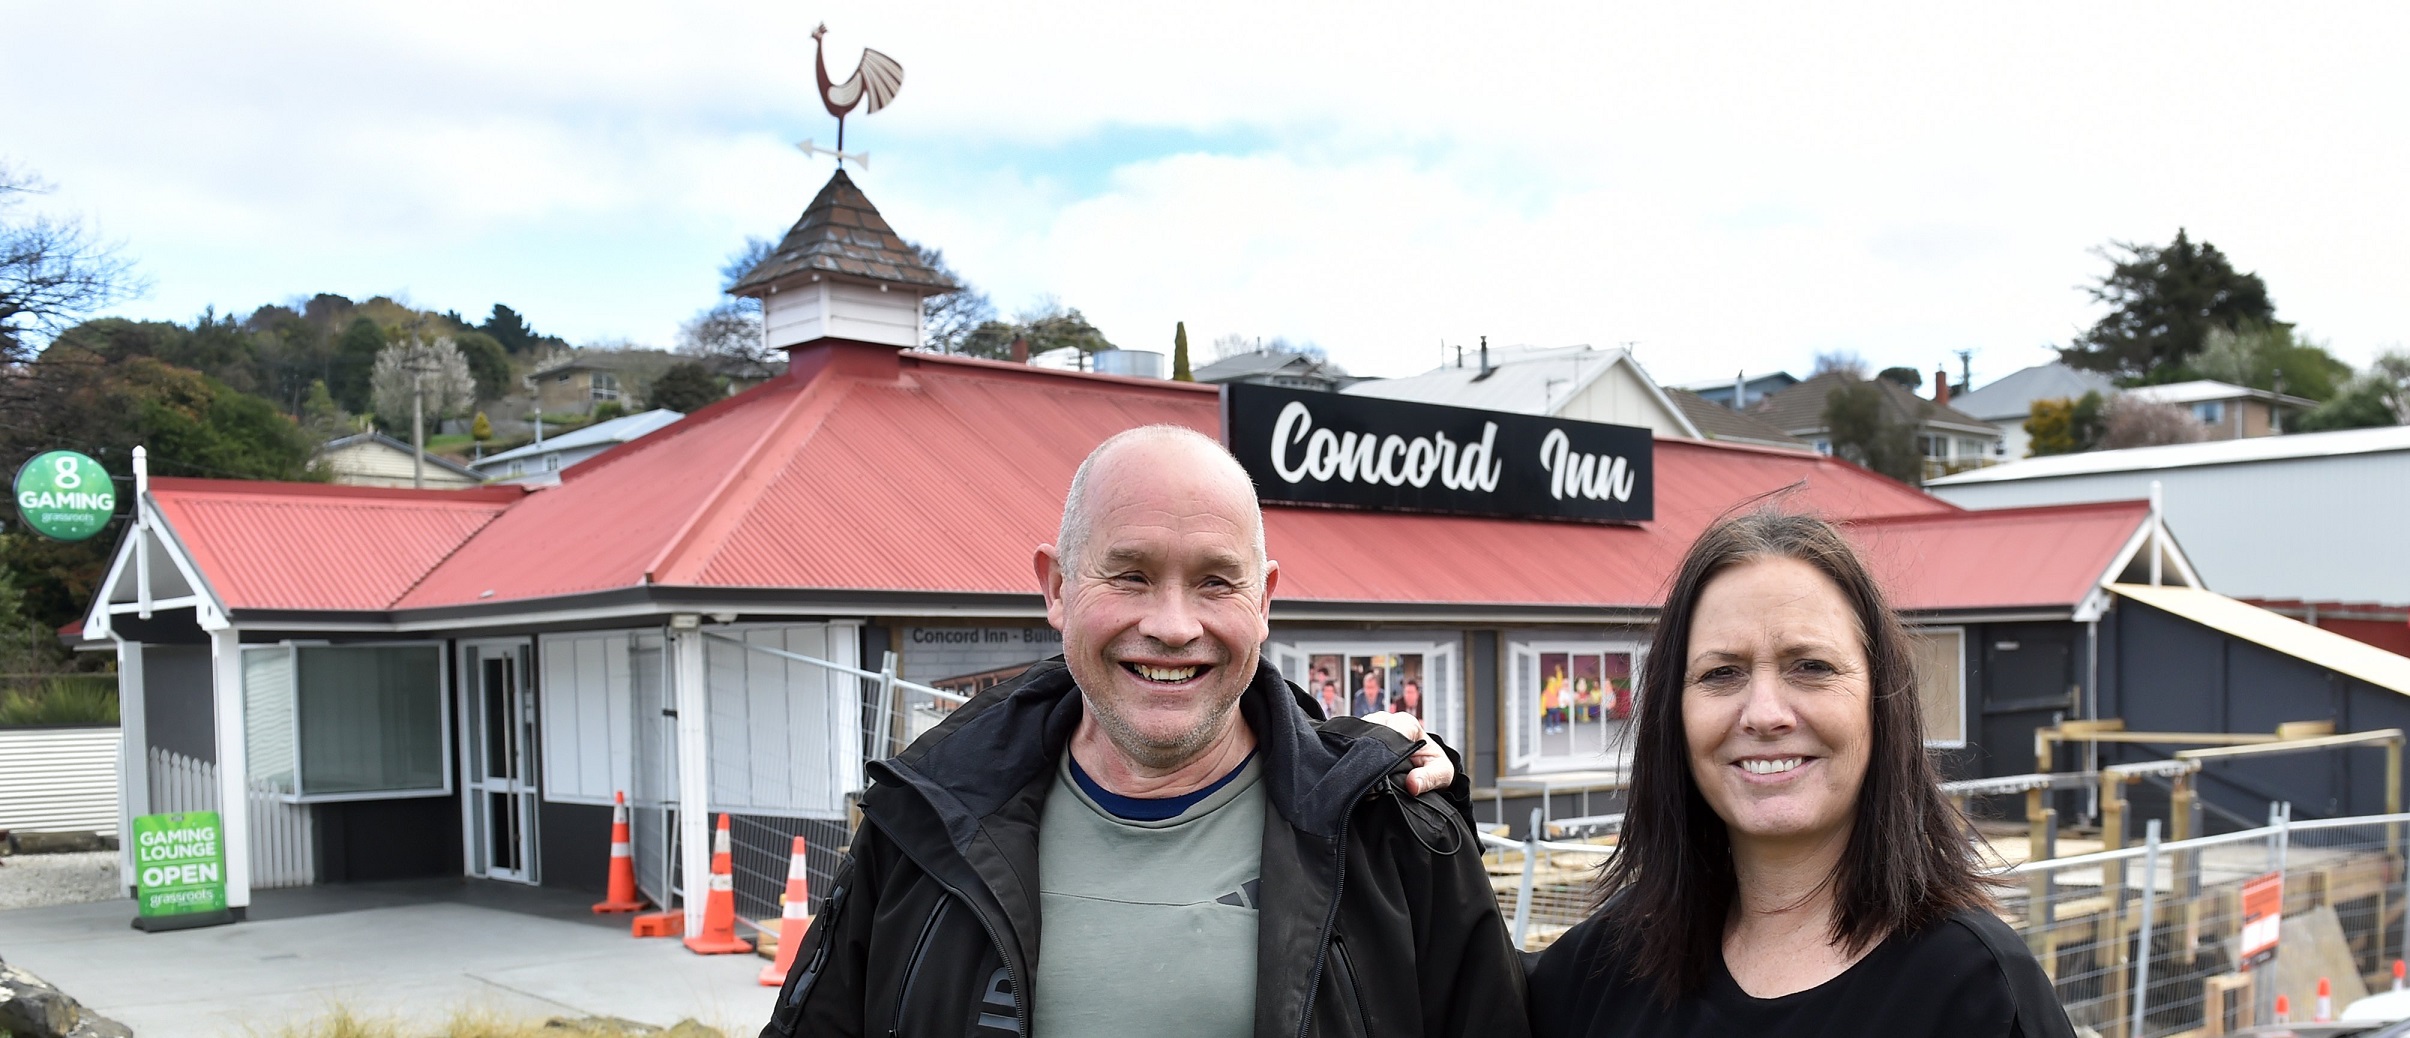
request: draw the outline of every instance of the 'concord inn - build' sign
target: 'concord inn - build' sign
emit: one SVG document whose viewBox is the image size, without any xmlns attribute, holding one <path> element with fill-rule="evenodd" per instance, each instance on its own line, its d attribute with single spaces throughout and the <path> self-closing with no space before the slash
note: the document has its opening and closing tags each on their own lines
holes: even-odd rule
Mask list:
<svg viewBox="0 0 2410 1038">
<path fill-rule="evenodd" d="M 1247 384 L 1228 384 L 1222 390 L 1224 442 L 1249 473 L 1263 502 L 1564 520 L 1629 522 L 1653 519 L 1653 438 L 1644 428 Z"/>
</svg>

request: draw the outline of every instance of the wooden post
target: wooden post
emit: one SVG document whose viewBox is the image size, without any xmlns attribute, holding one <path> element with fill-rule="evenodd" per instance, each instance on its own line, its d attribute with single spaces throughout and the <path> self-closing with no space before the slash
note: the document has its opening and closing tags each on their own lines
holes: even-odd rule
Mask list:
<svg viewBox="0 0 2410 1038">
<path fill-rule="evenodd" d="M 2122 861 L 2110 861 L 2102 865 L 2102 924 L 2100 928 L 2101 958 L 2108 970 L 2104 983 L 2104 996 L 2109 1005 L 2103 1032 L 2109 1038 L 2139 1038 L 2126 1034 L 2128 1023 L 2128 972 L 2132 959 L 2125 941 L 2122 906 L 2125 870 Z M 2125 806 L 2122 790 L 2123 776 L 2103 769 L 2099 784 L 2103 826 L 2102 830 L 2104 850 L 2120 850 L 2124 840 Z"/>
</svg>

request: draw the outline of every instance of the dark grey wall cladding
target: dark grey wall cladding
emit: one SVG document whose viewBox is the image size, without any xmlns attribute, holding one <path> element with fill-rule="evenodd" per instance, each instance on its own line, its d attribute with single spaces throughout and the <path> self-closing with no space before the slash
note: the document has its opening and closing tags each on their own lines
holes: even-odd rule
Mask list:
<svg viewBox="0 0 2410 1038">
<path fill-rule="evenodd" d="M 1500 774 L 1498 756 L 1499 732 L 1499 634 L 1493 630 L 1476 630 L 1469 633 L 1470 706 L 1468 720 L 1468 746 L 1459 748 L 1467 757 L 1472 785 L 1479 787 L 1493 785 Z"/>
<path fill-rule="evenodd" d="M 313 824 L 317 843 L 319 883 L 341 883 L 461 875 L 463 866 L 460 800 L 454 796 L 314 804 Z"/>
<path fill-rule="evenodd" d="M 210 648 L 203 646 L 145 644 L 143 651 L 144 685 L 144 722 L 149 745 L 203 761 L 215 763 L 215 730 Z"/>
<path fill-rule="evenodd" d="M 539 878 L 542 886 L 593 892 L 596 900 L 602 900 L 608 885 L 612 808 L 605 805 L 538 802 Z"/>
</svg>

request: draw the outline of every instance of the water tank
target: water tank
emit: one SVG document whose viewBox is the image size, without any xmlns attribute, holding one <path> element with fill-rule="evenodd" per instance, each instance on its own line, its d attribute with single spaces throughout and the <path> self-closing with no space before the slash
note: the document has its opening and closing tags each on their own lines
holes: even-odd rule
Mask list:
<svg viewBox="0 0 2410 1038">
<path fill-rule="evenodd" d="M 1157 352 L 1115 349 L 1099 351 L 1092 355 L 1092 371 L 1096 373 L 1155 379 L 1166 378 L 1164 355 Z"/>
</svg>

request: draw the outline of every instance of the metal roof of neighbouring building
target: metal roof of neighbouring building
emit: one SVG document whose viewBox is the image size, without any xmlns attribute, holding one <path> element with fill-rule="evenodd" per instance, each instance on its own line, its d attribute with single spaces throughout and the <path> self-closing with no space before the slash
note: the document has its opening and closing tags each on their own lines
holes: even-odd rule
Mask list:
<svg viewBox="0 0 2410 1038">
<path fill-rule="evenodd" d="M 900 237 L 845 172 L 840 168 L 815 197 L 769 257 L 742 276 L 728 291 L 738 295 L 761 295 L 775 283 L 795 275 L 816 272 L 917 287 L 934 294 L 956 291 L 959 287 L 921 261 L 915 248 Z"/>
<path fill-rule="evenodd" d="M 2027 367 L 1996 380 L 1979 389 L 1952 398 L 1951 407 L 1964 413 L 1988 421 L 2000 421 L 2029 416 L 2034 401 L 2050 399 L 2079 399 L 2087 393 L 2095 392 L 2106 398 L 2117 394 L 2116 382 L 2107 375 L 2075 368 L 2061 361 Z"/>
<path fill-rule="evenodd" d="M 2322 667 L 2402 694 L 2410 694 L 2410 659 L 2379 648 L 2204 589 L 2120 583 L 2109 588 L 2115 593 L 2221 632 Z"/>
<path fill-rule="evenodd" d="M 673 424 L 684 416 L 681 412 L 668 409 L 654 409 L 579 427 L 536 442 L 486 456 L 474 463 L 481 470 L 498 468 L 508 462 L 537 456 L 551 452 L 624 442 L 638 438 Z"/>
<path fill-rule="evenodd" d="M 1774 392 L 1750 408 L 1751 415 L 1794 435 L 1824 429 L 1828 395 L 1848 385 L 1867 384 L 1877 387 L 1889 418 L 1915 425 L 1931 425 L 1997 436 L 1997 431 L 1991 424 L 1945 405 L 1917 396 L 1913 390 L 1885 378 L 1861 379 L 1843 372 L 1827 372 Z"/>
<path fill-rule="evenodd" d="M 1065 372 L 826 340 L 794 351 L 793 373 L 714 404 L 655 434 L 611 448 L 540 490 L 385 491 L 195 480 L 157 480 L 152 495 L 229 608 L 401 611 L 472 606 L 505 611 L 535 600 L 644 587 L 1033 596 L 1031 550 L 1052 538 L 1071 473 L 1099 441 L 1137 425 L 1169 422 L 1216 434 L 1220 399 L 1213 387 Z M 2076 603 L 2140 522 L 2133 506 L 2072 506 L 1974 514 L 1843 461 L 1802 451 L 1658 438 L 1654 520 L 1613 525 L 1268 506 L 1267 546 L 1283 562 L 1278 604 L 1549 607 L 1584 611 L 1653 609 L 1689 543 L 1713 521 L 1758 499 L 1855 523 L 1853 536 L 1893 559 L 1897 606 L 1910 611 Z"/>
<path fill-rule="evenodd" d="M 2173 469 L 2410 450 L 2410 425 L 2406 425 L 2119 449 L 2029 458 L 1931 480 L 1929 486 L 1973 484 L 2125 472 Z"/>
<path fill-rule="evenodd" d="M 1708 439 L 1806 450 L 1811 448 L 1807 442 L 1767 423 L 1750 414 L 1707 399 L 1692 390 L 1666 387 L 1666 395 Z"/>
</svg>

